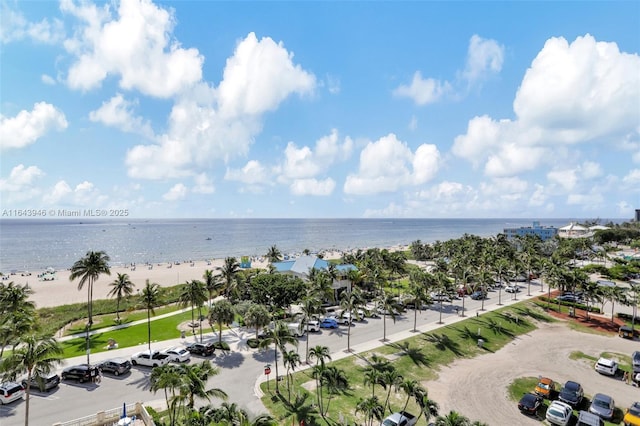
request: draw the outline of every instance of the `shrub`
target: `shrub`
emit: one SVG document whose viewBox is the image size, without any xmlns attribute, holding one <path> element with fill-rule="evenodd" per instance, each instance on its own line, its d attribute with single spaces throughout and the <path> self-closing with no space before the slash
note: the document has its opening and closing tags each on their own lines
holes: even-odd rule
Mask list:
<svg viewBox="0 0 640 426">
<path fill-rule="evenodd" d="M 226 351 L 230 351 L 230 347 L 227 342 L 221 341 L 223 342 L 215 342 L 214 345 L 215 348 L 218 349 Z"/>
<path fill-rule="evenodd" d="M 254 349 L 258 348 L 259 345 L 261 340 L 259 339 L 254 338 L 251 338 L 247 339 L 247 344 L 250 348 Z"/>
<path fill-rule="evenodd" d="M 573 307 L 578 309 L 600 314 L 602 309 L 596 306 L 589 306 L 582 304 L 564 301 L 559 301 L 560 305 L 564 306 Z M 544 296 L 539 296 L 539 300 L 546 302 L 551 301 L 549 302 L 558 305 L 558 300 L 554 298 L 550 299 Z"/>
<path fill-rule="evenodd" d="M 630 314 L 619 312 L 615 315 L 619 318 L 624 320 L 631 321 L 633 320 L 633 316 Z M 640 316 L 636 316 L 635 319 L 635 321 L 636 323 L 640 323 Z"/>
</svg>

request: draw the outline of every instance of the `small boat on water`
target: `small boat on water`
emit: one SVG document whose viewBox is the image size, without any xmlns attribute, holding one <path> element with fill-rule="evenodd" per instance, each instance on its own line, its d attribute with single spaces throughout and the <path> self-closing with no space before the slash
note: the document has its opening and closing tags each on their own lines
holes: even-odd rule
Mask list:
<svg viewBox="0 0 640 426">
<path fill-rule="evenodd" d="M 206 240 L 208 241 L 213 239 L 211 237 L 207 237 Z"/>
</svg>

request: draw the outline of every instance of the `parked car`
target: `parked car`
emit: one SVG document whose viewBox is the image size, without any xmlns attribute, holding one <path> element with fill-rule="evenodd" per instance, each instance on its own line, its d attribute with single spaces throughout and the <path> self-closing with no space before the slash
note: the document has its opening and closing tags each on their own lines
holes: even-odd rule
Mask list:
<svg viewBox="0 0 640 426">
<path fill-rule="evenodd" d="M 559 297 L 558 295 L 557 300 L 566 302 L 577 303 L 581 303 L 583 302 L 582 298 L 574 294 L 565 294 L 560 296 Z"/>
<path fill-rule="evenodd" d="M 534 390 L 536 394 L 548 399 L 549 399 L 556 390 L 556 383 L 551 379 L 546 377 L 542 377 L 538 382 Z"/>
<path fill-rule="evenodd" d="M 600 393 L 596 393 L 592 399 L 591 404 L 589 408 L 589 412 L 597 415 L 605 420 L 611 420 L 615 409 L 615 403 L 612 397 Z"/>
<path fill-rule="evenodd" d="M 338 324 L 336 320 L 333 318 L 328 317 L 323 319 L 320 322 L 320 328 L 330 328 L 335 329 L 333 328 L 338 328 Z"/>
<path fill-rule="evenodd" d="M 60 380 L 60 376 L 55 373 L 51 373 L 41 376 L 32 376 L 30 382 L 30 390 L 49 391 L 59 386 Z M 27 385 L 27 379 L 23 378 L 21 385 L 26 389 Z"/>
<path fill-rule="evenodd" d="M 451 302 L 452 298 L 448 295 L 443 293 L 438 293 L 432 292 L 430 295 L 430 296 L 433 301 L 440 302 L 440 301 L 447 302 Z"/>
<path fill-rule="evenodd" d="M 98 364 L 98 368 L 104 373 L 109 373 L 118 376 L 126 373 L 130 371 L 132 366 L 131 362 L 129 360 L 122 358 L 115 358 L 106 360 Z"/>
<path fill-rule="evenodd" d="M 518 403 L 518 407 L 520 411 L 526 414 L 535 415 L 540 407 L 543 403 L 543 399 L 541 396 L 531 393 L 525 393 Z"/>
<path fill-rule="evenodd" d="M 623 424 L 626 426 L 640 426 L 640 402 L 634 402 L 630 407 L 625 410 L 625 414 L 623 418 Z"/>
<path fill-rule="evenodd" d="M 384 419 L 381 424 L 383 426 L 414 426 L 417 422 L 418 418 L 414 415 L 405 411 L 401 411 L 393 413 Z"/>
<path fill-rule="evenodd" d="M 601 357 L 595 364 L 595 369 L 598 373 L 613 376 L 617 375 L 618 366 L 617 362 L 611 359 Z"/>
<path fill-rule="evenodd" d="M 169 363 L 169 355 L 162 353 L 158 351 L 151 351 L 147 350 L 132 354 L 131 361 L 134 366 L 139 365 L 151 367 L 155 367 L 165 365 Z"/>
<path fill-rule="evenodd" d="M 97 377 L 100 373 L 98 367 L 86 364 L 80 364 L 65 368 L 61 374 L 61 380 L 75 380 L 81 383 L 86 381 L 90 381 Z"/>
<path fill-rule="evenodd" d="M 640 351 L 634 351 L 632 354 L 632 364 L 633 372 L 636 373 L 640 372 Z"/>
<path fill-rule="evenodd" d="M 0 384 L 0 405 L 4 405 L 23 398 L 25 392 L 24 387 L 20 384 L 13 382 L 6 382 Z"/>
<path fill-rule="evenodd" d="M 336 321 L 338 324 L 343 325 L 348 325 L 352 323 L 350 316 L 349 317 L 334 315 L 332 315 L 327 317 L 328 319 L 332 319 Z"/>
<path fill-rule="evenodd" d="M 571 419 L 573 411 L 572 407 L 570 405 L 560 401 L 553 401 L 547 409 L 546 414 L 546 420 L 555 425 L 563 426 L 567 426 Z"/>
<path fill-rule="evenodd" d="M 579 406 L 583 399 L 584 395 L 584 391 L 581 385 L 574 381 L 567 381 L 562 388 L 559 394 L 559 400 L 568 404 L 574 407 Z"/>
<path fill-rule="evenodd" d="M 173 347 L 163 350 L 162 352 L 168 355 L 170 362 L 174 362 L 179 363 L 186 362 L 190 361 L 191 355 L 190 357 L 190 352 L 183 347 L 179 347 L 175 346 L 177 347 Z"/>
<path fill-rule="evenodd" d="M 604 426 L 604 421 L 598 416 L 587 411 L 580 411 L 578 414 L 578 420 L 575 426 Z"/>
<path fill-rule="evenodd" d="M 215 351 L 215 347 L 213 343 L 195 342 L 197 343 L 192 343 L 187 346 L 186 349 L 189 353 L 201 356 L 209 356 L 213 355 Z"/>
<path fill-rule="evenodd" d="M 487 299 L 487 293 L 482 291 L 476 291 L 471 294 L 471 299 L 476 300 Z"/>
<path fill-rule="evenodd" d="M 514 284 L 510 284 L 505 287 L 504 291 L 508 293 L 515 293 L 520 292 L 520 288 L 519 286 Z"/>
<path fill-rule="evenodd" d="M 309 332 L 319 332 L 320 330 L 320 326 L 319 321 L 315 320 L 310 320 L 306 322 L 305 326 L 305 330 L 307 330 Z"/>
</svg>

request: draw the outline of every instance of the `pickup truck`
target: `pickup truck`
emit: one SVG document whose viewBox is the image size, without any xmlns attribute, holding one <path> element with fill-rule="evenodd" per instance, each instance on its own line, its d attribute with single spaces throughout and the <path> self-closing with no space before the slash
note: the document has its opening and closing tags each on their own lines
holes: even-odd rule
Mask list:
<svg viewBox="0 0 640 426">
<path fill-rule="evenodd" d="M 405 411 L 401 411 L 392 414 L 383 420 L 381 426 L 414 426 L 417 421 L 417 417 Z"/>
</svg>

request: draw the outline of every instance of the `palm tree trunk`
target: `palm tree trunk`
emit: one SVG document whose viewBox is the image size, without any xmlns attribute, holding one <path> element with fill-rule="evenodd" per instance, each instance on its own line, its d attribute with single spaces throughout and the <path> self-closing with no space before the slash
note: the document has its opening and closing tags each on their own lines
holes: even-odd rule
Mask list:
<svg viewBox="0 0 640 426">
<path fill-rule="evenodd" d="M 279 390 L 278 371 L 278 351 L 277 344 L 278 343 L 274 342 L 274 360 L 275 368 L 276 378 L 275 382 L 276 394 L 279 394 Z"/>
<path fill-rule="evenodd" d="M 347 344 L 347 352 L 350 352 L 350 335 L 351 325 L 351 321 L 350 319 L 348 326 Z"/>
<path fill-rule="evenodd" d="M 25 401 L 25 426 L 28 426 L 29 420 L 30 395 L 31 381 L 31 371 L 29 371 L 29 373 L 27 377 L 26 396 Z"/>
<path fill-rule="evenodd" d="M 439 316 L 439 320 L 438 324 L 442 324 L 442 317 L 443 301 L 441 297 L 440 304 Z"/>
<path fill-rule="evenodd" d="M 383 341 L 386 341 L 386 314 L 383 314 Z"/>
<path fill-rule="evenodd" d="M 117 309 L 116 313 L 117 317 L 117 321 L 119 324 L 120 320 L 120 316 L 119 314 L 120 310 L 119 309 L 121 298 L 118 294 L 117 301 Z"/>
<path fill-rule="evenodd" d="M 151 351 L 151 337 L 150 318 L 150 311 L 148 307 L 147 309 L 148 327 L 148 347 L 150 353 Z"/>
<path fill-rule="evenodd" d="M 417 332 L 417 310 L 418 306 L 417 305 L 418 301 L 416 300 L 415 302 L 416 304 L 414 308 L 414 325 L 413 332 Z"/>
</svg>

